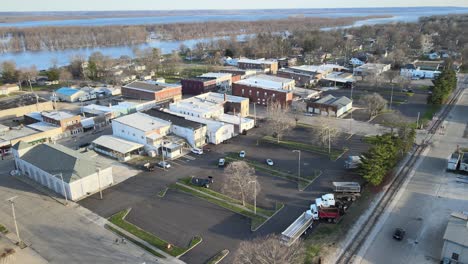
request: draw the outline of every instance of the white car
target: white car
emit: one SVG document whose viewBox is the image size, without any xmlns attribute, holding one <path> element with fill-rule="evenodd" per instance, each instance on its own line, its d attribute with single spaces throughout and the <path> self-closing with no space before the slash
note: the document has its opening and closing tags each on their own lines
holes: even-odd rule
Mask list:
<svg viewBox="0 0 468 264">
<path fill-rule="evenodd" d="M 192 148 L 191 151 L 192 153 L 200 155 L 203 154 L 203 150 L 199 148 Z"/>
<path fill-rule="evenodd" d="M 172 166 L 167 162 L 165 160 L 164 162 L 162 161 L 158 163 L 158 166 L 164 168 L 168 169 L 169 168 Z"/>
<path fill-rule="evenodd" d="M 274 164 L 273 160 L 271 159 L 266 159 L 266 163 L 270 166 L 273 166 Z"/>
<path fill-rule="evenodd" d="M 239 157 L 244 158 L 246 156 L 246 152 L 244 151 L 240 151 L 239 156 Z"/>
</svg>

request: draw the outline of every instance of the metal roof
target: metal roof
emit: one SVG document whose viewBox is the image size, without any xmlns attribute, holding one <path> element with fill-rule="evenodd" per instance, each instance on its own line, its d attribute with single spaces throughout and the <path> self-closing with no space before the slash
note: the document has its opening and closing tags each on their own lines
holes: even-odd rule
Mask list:
<svg viewBox="0 0 468 264">
<path fill-rule="evenodd" d="M 109 135 L 104 135 L 100 137 L 93 141 L 93 144 L 101 146 L 124 154 L 138 149 L 143 147 L 143 145 L 120 138 Z"/>
<path fill-rule="evenodd" d="M 344 96 L 338 97 L 340 98 L 335 97 L 332 95 L 328 95 L 314 102 L 315 103 L 327 105 L 330 105 L 339 107 L 343 107 L 347 105 L 352 102 L 350 99 Z"/>
<path fill-rule="evenodd" d="M 134 89 L 156 92 L 156 91 L 160 91 L 166 88 L 173 88 L 182 87 L 179 85 L 170 84 L 159 82 L 153 82 L 151 83 L 138 81 L 134 81 L 134 82 L 128 84 L 124 86 L 123 87 L 123 88 Z"/>
<path fill-rule="evenodd" d="M 170 123 L 166 121 L 159 119 L 153 117 L 143 113 L 137 112 L 132 114 L 123 116 L 115 119 L 114 118 L 113 122 L 117 122 L 134 128 L 145 132 L 155 130 L 166 126 L 170 126 Z"/>
<path fill-rule="evenodd" d="M 65 182 L 70 183 L 96 173 L 98 168 L 104 169 L 110 166 L 106 164 L 100 164 L 88 157 L 78 152 L 58 144 L 53 144 L 45 143 L 33 146 L 23 154 L 20 158 L 25 161 L 52 175 L 57 175 L 61 172 Z M 18 149 L 21 145 L 24 149 L 23 143 L 20 142 L 15 145 Z"/>
<path fill-rule="evenodd" d="M 204 124 L 197 122 L 188 120 L 183 117 L 169 113 L 154 109 L 149 109 L 151 110 L 144 111 L 143 113 L 156 118 L 164 120 L 171 123 L 172 124 L 177 126 L 190 128 L 195 129 L 201 128 L 201 127 L 205 126 Z"/>
<path fill-rule="evenodd" d="M 80 91 L 80 90 L 73 88 L 67 87 L 63 87 L 61 88 L 57 90 L 56 89 L 56 93 L 65 95 L 70 96 Z"/>
</svg>

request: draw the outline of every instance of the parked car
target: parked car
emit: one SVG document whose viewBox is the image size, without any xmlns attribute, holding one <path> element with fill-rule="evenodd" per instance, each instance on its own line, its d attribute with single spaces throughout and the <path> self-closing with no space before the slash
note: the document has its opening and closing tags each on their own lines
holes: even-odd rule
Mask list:
<svg viewBox="0 0 468 264">
<path fill-rule="evenodd" d="M 199 148 L 192 148 L 191 151 L 192 153 L 200 155 L 203 154 L 203 150 Z"/>
<path fill-rule="evenodd" d="M 266 163 L 270 166 L 273 166 L 274 164 L 273 160 L 271 159 L 266 159 Z"/>
<path fill-rule="evenodd" d="M 218 166 L 220 167 L 224 167 L 225 165 L 225 159 L 224 158 L 220 158 L 218 162 Z"/>
<path fill-rule="evenodd" d="M 162 161 L 158 163 L 158 166 L 164 168 L 168 169 L 169 168 L 172 166 L 167 162 L 165 161 Z"/>
<path fill-rule="evenodd" d="M 246 156 L 246 152 L 244 151 L 240 151 L 239 156 L 239 157 L 244 158 Z"/>
<path fill-rule="evenodd" d="M 400 241 L 403 240 L 403 239 L 405 235 L 405 230 L 401 228 L 397 228 L 394 233 L 393 236 L 393 238 Z"/>
<path fill-rule="evenodd" d="M 211 176 L 207 176 L 209 177 L 205 179 L 193 177 L 191 180 L 191 183 L 196 186 L 207 188 L 209 188 L 210 184 L 214 183 L 213 182 L 213 177 Z"/>
</svg>

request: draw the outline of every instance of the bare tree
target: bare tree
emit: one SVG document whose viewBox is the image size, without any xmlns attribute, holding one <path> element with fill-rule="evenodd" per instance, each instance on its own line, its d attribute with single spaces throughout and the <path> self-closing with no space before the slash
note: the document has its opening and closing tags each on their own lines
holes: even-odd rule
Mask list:
<svg viewBox="0 0 468 264">
<path fill-rule="evenodd" d="M 273 132 L 277 139 L 278 143 L 279 143 L 282 137 L 286 132 L 286 131 L 292 127 L 293 123 L 290 116 L 288 114 L 289 110 L 289 106 L 281 104 L 279 101 L 269 100 L 267 107 L 267 119 L 269 128 Z"/>
<path fill-rule="evenodd" d="M 246 205 L 246 201 L 254 199 L 255 191 L 257 194 L 260 190 L 260 186 L 256 178 L 255 174 L 255 170 L 251 167 L 244 161 L 235 161 L 228 165 L 225 171 L 225 180 L 222 188 L 222 192 L 234 198 L 242 200 L 243 207 Z"/>
<path fill-rule="evenodd" d="M 384 71 L 384 75 L 385 81 L 386 79 L 389 83 L 393 84 L 394 80 L 399 76 L 399 72 L 394 70 L 390 70 L 385 72 Z"/>
<path fill-rule="evenodd" d="M 29 68 L 24 68 L 20 70 L 20 80 L 28 82 L 31 92 L 33 92 L 32 85 L 32 81 L 37 77 L 38 73 L 38 72 L 35 65 L 34 65 Z"/>
<path fill-rule="evenodd" d="M 305 102 L 303 101 L 295 101 L 292 106 L 291 109 L 291 111 L 294 117 L 295 125 L 297 126 L 299 119 L 300 116 L 304 114 L 305 111 L 306 113 L 307 107 L 307 106 Z"/>
<path fill-rule="evenodd" d="M 289 247 L 281 244 L 280 239 L 277 235 L 268 235 L 270 236 L 256 238 L 250 241 L 245 241 L 241 242 L 239 248 L 236 252 L 233 262 L 235 264 L 270 264 L 274 263 L 279 264 L 304 263 L 305 259 L 305 248 L 302 241 L 300 239 Z"/>
<path fill-rule="evenodd" d="M 374 94 L 370 94 L 363 96 L 361 100 L 363 104 L 367 106 L 367 110 L 369 114 L 369 119 L 377 115 L 386 109 L 387 104 L 387 100 L 386 100 L 380 95 L 376 93 L 372 93 Z"/>
<path fill-rule="evenodd" d="M 319 142 L 321 146 L 325 148 L 327 145 L 330 153 L 331 147 L 331 146 L 335 140 L 339 137 L 340 133 L 336 128 L 332 126 L 330 119 L 322 116 L 320 116 L 316 122 L 317 125 L 315 125 L 312 131 L 312 137 L 311 137 L 315 142 Z"/>
<path fill-rule="evenodd" d="M 69 70 L 68 70 L 65 68 L 64 68 L 60 70 L 59 79 L 60 82 L 67 82 L 73 79 L 73 77 Z"/>
</svg>

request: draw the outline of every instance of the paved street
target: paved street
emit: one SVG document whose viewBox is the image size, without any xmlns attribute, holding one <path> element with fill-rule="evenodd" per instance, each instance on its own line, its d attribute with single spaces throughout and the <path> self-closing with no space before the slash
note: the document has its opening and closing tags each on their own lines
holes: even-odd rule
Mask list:
<svg viewBox="0 0 468 264">
<path fill-rule="evenodd" d="M 384 264 L 399 263 L 439 263 L 443 243 L 442 239 L 450 213 L 454 211 L 468 211 L 468 185 L 455 182 L 456 174 L 446 171 L 447 157 L 456 149 L 457 145 L 468 146 L 468 139 L 463 137 L 467 122 L 466 114 L 468 109 L 468 94 L 466 90 L 463 96 L 447 118 L 448 124 L 445 135 L 435 134 L 433 143 L 422 161 L 416 169 L 414 174 L 401 190 L 384 216 L 376 226 L 367 242 L 354 263 L 380 263 Z M 402 241 L 396 241 L 391 237 L 396 227 L 404 228 L 407 233 L 406 238 Z"/>
<path fill-rule="evenodd" d="M 49 198 L 37 192 L 31 187 L 9 176 L 9 172 L 14 168 L 12 160 L 0 161 L 0 220 L 10 230 L 14 230 L 10 205 L 6 200 L 11 197 L 18 196 L 15 200 L 16 212 L 21 238 L 44 258 L 49 262 L 58 264 L 67 263 L 159 263 L 156 258 L 130 243 L 115 245 L 114 241 L 116 237 L 113 233 L 105 229 L 100 218 L 86 209 L 71 205 L 66 207 Z"/>
</svg>

